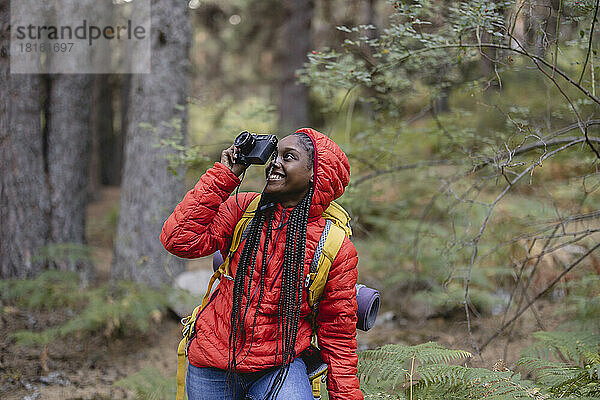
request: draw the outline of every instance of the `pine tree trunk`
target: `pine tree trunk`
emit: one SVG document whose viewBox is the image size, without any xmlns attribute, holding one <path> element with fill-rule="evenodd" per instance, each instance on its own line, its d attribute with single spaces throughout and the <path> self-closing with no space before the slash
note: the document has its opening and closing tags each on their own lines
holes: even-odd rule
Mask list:
<svg viewBox="0 0 600 400">
<path fill-rule="evenodd" d="M 68 243 L 85 244 L 85 222 L 86 214 L 90 140 L 91 136 L 90 126 L 92 81 L 91 75 L 77 74 L 58 74 L 52 76 L 50 84 L 48 122 L 48 173 L 50 192 L 51 212 L 50 216 L 51 240 L 55 245 Z M 84 280 L 91 278 L 91 263 L 82 261 L 77 262 L 61 257 L 53 261 L 56 267 L 62 270 L 77 270 L 82 272 Z"/>
<path fill-rule="evenodd" d="M 118 76 L 114 75 L 107 80 L 106 85 L 102 85 L 102 103 L 97 105 L 99 110 L 99 114 L 103 117 L 103 122 L 99 132 L 101 179 L 103 185 L 118 186 L 121 184 L 121 178 L 123 166 L 124 139 L 126 127 L 125 119 L 128 101 L 128 83 L 130 80 L 130 75 L 122 75 Z M 117 129 L 114 129 L 115 125 L 112 123 L 117 122 Z"/>
<path fill-rule="evenodd" d="M 311 43 L 311 25 L 314 8 L 313 0 L 286 0 L 284 4 L 286 17 L 281 52 L 280 50 L 281 70 L 280 101 L 279 106 L 279 130 L 284 134 L 309 124 L 308 106 L 309 102 L 308 93 L 308 88 L 304 85 L 297 83 L 296 70 L 302 68 L 304 63 L 308 61 L 307 54 L 310 50 Z"/>
<path fill-rule="evenodd" d="M 100 190 L 102 183 L 102 163 L 101 142 L 104 136 L 113 136 L 112 89 L 109 82 L 111 77 L 107 74 L 99 74 L 94 76 L 93 81 L 93 97 L 91 117 L 91 133 L 90 156 L 89 178 L 88 189 L 88 197 L 91 201 L 100 199 Z"/>
<path fill-rule="evenodd" d="M 44 261 L 35 258 L 40 248 L 46 244 L 49 234 L 48 216 L 49 208 L 49 196 L 44 167 L 44 143 L 41 122 L 41 83 L 39 75 L 25 75 L 9 74 L 9 34 L 6 28 L 10 22 L 8 1 L 3 1 L 0 5 L 0 236 L 0 278 L 21 277 L 31 277 L 37 275 L 44 267 Z"/>
<path fill-rule="evenodd" d="M 131 279 L 154 286 L 168 283 L 172 275 L 183 270 L 183 261 L 168 254 L 163 248 L 158 238 L 164 221 L 183 194 L 182 176 L 175 177 L 167 169 L 167 156 L 174 152 L 165 147 L 157 147 L 162 139 L 172 139 L 179 136 L 178 142 L 183 142 L 186 135 L 187 119 L 187 96 L 190 72 L 189 49 L 192 36 L 186 2 L 175 0 L 158 0 L 153 2 L 152 17 L 152 73 L 132 76 L 128 113 L 128 124 L 125 148 L 125 162 L 122 185 L 119 219 L 111 274 L 114 279 Z"/>
</svg>

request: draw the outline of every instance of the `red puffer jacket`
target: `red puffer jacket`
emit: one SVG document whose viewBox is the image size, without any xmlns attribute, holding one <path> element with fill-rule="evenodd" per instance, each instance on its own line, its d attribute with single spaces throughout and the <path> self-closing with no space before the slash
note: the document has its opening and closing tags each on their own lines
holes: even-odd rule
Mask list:
<svg viewBox="0 0 600 400">
<path fill-rule="evenodd" d="M 244 211 L 257 193 L 240 193 L 237 199 L 229 194 L 241 183 L 227 166 L 217 162 L 200 179 L 193 189 L 188 192 L 164 224 L 160 239 L 166 249 L 179 257 L 194 258 L 209 255 L 217 250 L 227 254 L 234 228 Z M 330 399 L 363 399 L 357 376 L 356 335 L 357 309 L 355 286 L 357 279 L 357 253 L 353 244 L 346 237 L 331 268 L 317 317 L 317 334 L 322 356 L 329 368 L 328 387 Z M 273 229 L 268 251 L 269 262 L 265 279 L 265 291 L 258 313 L 253 338 L 248 340 L 237 358 L 239 372 L 252 372 L 281 364 L 281 344 L 278 345 L 278 303 L 281 290 L 281 272 L 284 255 L 286 230 L 284 225 L 292 209 L 277 204 L 273 220 Z M 309 273 L 309 267 L 325 224 L 322 214 L 330 202 L 342 195 L 349 180 L 349 162 L 343 151 L 328 137 L 312 129 L 305 128 L 298 131 L 310 135 L 315 146 L 314 192 L 308 219 L 304 276 Z M 189 362 L 197 367 L 208 366 L 227 369 L 229 354 L 228 350 L 233 281 L 223 278 L 197 319 L 196 334 L 189 347 Z M 304 290 L 301 308 L 301 318 L 295 349 L 297 356 L 310 346 L 311 326 L 306 317 L 310 312 Z M 256 258 L 252 289 L 258 288 L 266 231 L 264 227 Z M 252 303 L 244 322 L 245 332 L 251 332 L 259 296 L 249 296 Z M 235 274 L 241 251 L 237 251 L 231 262 L 231 272 Z"/>
</svg>

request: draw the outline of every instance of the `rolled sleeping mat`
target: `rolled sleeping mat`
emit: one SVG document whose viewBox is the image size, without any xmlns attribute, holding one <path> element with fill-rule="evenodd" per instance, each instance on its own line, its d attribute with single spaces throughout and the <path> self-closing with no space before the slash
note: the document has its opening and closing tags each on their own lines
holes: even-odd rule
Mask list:
<svg viewBox="0 0 600 400">
<path fill-rule="evenodd" d="M 361 284 L 356 284 L 356 294 L 358 306 L 357 318 L 357 328 L 366 331 L 370 330 L 375 323 L 380 306 L 380 295 L 378 291 Z"/>
<path fill-rule="evenodd" d="M 213 264 L 213 270 L 216 272 L 221 265 L 224 261 L 224 259 L 220 251 L 218 250 L 214 253 L 212 262 Z"/>
</svg>

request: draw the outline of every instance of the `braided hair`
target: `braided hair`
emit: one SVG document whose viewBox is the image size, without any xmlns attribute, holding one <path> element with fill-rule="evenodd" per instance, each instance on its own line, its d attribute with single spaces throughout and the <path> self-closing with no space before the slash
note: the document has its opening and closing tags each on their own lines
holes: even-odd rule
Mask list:
<svg viewBox="0 0 600 400">
<path fill-rule="evenodd" d="M 281 291 L 278 306 L 278 329 L 275 362 L 281 350 L 282 363 L 272 383 L 266 399 L 276 398 L 287 376 L 289 366 L 296 356 L 295 345 L 299 324 L 306 243 L 308 217 L 313 194 L 313 188 L 311 184 L 304 198 L 293 208 L 288 218 L 282 273 Z M 231 314 L 231 329 L 229 339 L 229 356 L 228 371 L 229 379 L 233 379 L 238 366 L 243 360 L 239 360 L 239 352 L 244 348 L 247 336 L 244 326 L 245 319 L 252 301 L 250 296 L 256 259 L 263 227 L 266 222 L 266 230 L 260 274 L 258 300 L 250 334 L 250 344 L 246 354 L 250 354 L 259 307 L 264 296 L 265 278 L 268 265 L 268 250 L 272 232 L 273 208 L 268 206 L 274 199 L 263 193 L 255 214 L 249 225 L 244 245 L 238 263 L 233 285 L 233 302 Z M 297 133 L 298 141 L 310 157 L 308 168 L 312 168 L 314 161 L 314 146 L 312 141 L 305 133 Z M 235 384 L 229 386 L 235 389 Z"/>
</svg>

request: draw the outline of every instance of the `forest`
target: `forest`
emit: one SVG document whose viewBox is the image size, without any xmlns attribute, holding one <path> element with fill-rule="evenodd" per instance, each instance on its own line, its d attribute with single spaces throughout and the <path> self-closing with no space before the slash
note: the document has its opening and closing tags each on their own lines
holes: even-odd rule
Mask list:
<svg viewBox="0 0 600 400">
<path fill-rule="evenodd" d="M 25 10 L 45 24 L 70 14 L 72 24 L 84 12 L 98 18 L 147 18 L 147 54 L 134 47 L 98 49 L 102 40 L 64 58 L 64 47 L 36 47 L 20 65 L 15 25 L 19 0 L 0 1 L 0 399 L 170 399 L 175 397 L 176 351 L 181 335 L 180 320 L 200 304 L 213 269 L 213 257 L 185 260 L 168 253 L 158 239 L 164 222 L 186 193 L 242 131 L 285 136 L 302 127 L 312 127 L 334 139 L 348 156 L 351 167 L 350 184 L 338 202 L 348 211 L 359 258 L 359 282 L 379 291 L 382 305 L 373 329 L 358 332 L 358 376 L 365 399 L 600 399 L 600 93 L 599 0 L 344 0 L 61 0 L 61 10 L 50 10 L 50 4 Z M 262 167 L 249 167 L 239 191 L 262 191 L 265 177 Z M 93 58 L 95 52 L 111 57 L 104 63 Z M 324 384 L 321 398 L 329 398 Z"/>
</svg>

